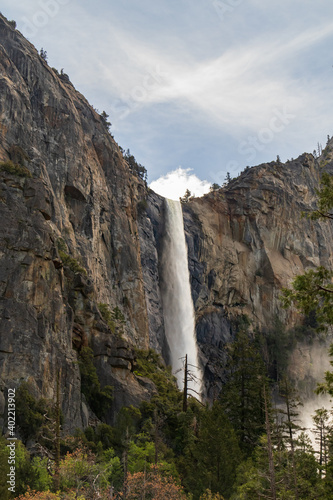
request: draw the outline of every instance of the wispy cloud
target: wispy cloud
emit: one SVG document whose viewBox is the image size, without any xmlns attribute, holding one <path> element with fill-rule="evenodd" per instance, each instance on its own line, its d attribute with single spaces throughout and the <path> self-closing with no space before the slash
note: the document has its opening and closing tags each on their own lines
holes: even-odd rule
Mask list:
<svg viewBox="0 0 333 500">
<path fill-rule="evenodd" d="M 256 129 L 264 124 L 271 116 L 273 107 L 282 103 L 297 113 L 303 109 L 305 104 L 320 100 L 320 95 L 313 95 L 313 86 L 300 87 L 300 83 L 292 74 L 293 59 L 299 56 L 299 52 L 333 34 L 333 22 L 311 28 L 295 37 L 289 37 L 282 33 L 279 42 L 275 39 L 263 41 L 260 37 L 251 44 L 227 49 L 218 57 L 198 62 L 192 59 L 191 54 L 183 51 L 165 52 L 151 47 L 134 37 L 128 36 L 118 30 L 113 36 L 130 62 L 123 70 L 115 73 L 106 60 L 101 69 L 106 81 L 123 100 L 132 103 L 133 110 L 154 104 L 179 101 L 199 112 L 220 126 L 237 128 L 239 134 L 239 128 Z"/>
</svg>

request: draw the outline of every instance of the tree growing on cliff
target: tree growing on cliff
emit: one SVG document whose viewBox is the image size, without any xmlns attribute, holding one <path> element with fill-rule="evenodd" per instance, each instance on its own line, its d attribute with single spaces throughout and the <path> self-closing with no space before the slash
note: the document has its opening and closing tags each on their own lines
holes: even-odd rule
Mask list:
<svg viewBox="0 0 333 500">
<path fill-rule="evenodd" d="M 80 353 L 78 362 L 81 375 L 81 389 L 86 398 L 88 403 L 98 418 L 103 418 L 106 412 L 111 405 L 113 388 L 110 386 L 104 386 L 102 389 L 93 360 L 93 351 L 88 347 L 83 347 Z"/>
<path fill-rule="evenodd" d="M 112 124 L 109 120 L 108 122 L 109 115 L 104 111 L 102 111 L 102 113 L 100 115 L 102 122 L 107 129 L 109 132 Z"/>
<path fill-rule="evenodd" d="M 312 311 L 316 311 L 316 319 L 319 324 L 318 329 L 324 329 L 333 324 L 333 271 L 322 266 L 315 269 L 311 269 L 304 274 L 296 277 L 292 283 L 292 289 L 283 289 L 282 294 L 282 300 L 284 307 L 289 307 L 293 305 L 301 312 L 309 315 Z M 318 195 L 318 208 L 308 216 L 312 219 L 333 219 L 333 176 L 324 172 L 321 179 L 321 189 L 317 191 Z"/>
<path fill-rule="evenodd" d="M 127 149 L 124 155 L 124 159 L 125 159 L 131 172 L 141 179 L 146 183 L 147 183 L 147 171 L 145 167 L 139 163 L 137 161 L 134 156 L 134 155 L 131 154 L 130 149 Z"/>
<path fill-rule="evenodd" d="M 227 184 L 231 182 L 232 179 L 230 173 L 231 172 L 227 172 L 226 176 L 225 181 Z"/>
<path fill-rule="evenodd" d="M 187 203 L 190 199 L 192 196 L 192 194 L 190 190 L 188 189 L 187 188 L 183 197 L 180 197 L 181 204 L 182 203 Z"/>
<path fill-rule="evenodd" d="M 40 56 L 47 64 L 47 51 L 42 48 L 40 50 Z"/>
<path fill-rule="evenodd" d="M 56 422 L 60 427 L 63 417 L 60 408 L 57 403 L 58 401 L 53 402 L 44 398 L 36 399 L 33 395 L 32 387 L 27 382 L 23 382 L 17 390 L 16 417 L 16 422 L 18 426 L 20 434 L 25 444 L 30 438 L 37 442 L 43 447 L 47 449 L 53 450 L 54 446 L 54 437 L 56 433 Z"/>
<path fill-rule="evenodd" d="M 17 25 L 15 20 L 9 20 L 7 21 L 10 26 L 14 29 L 16 29 L 16 27 Z"/>
</svg>

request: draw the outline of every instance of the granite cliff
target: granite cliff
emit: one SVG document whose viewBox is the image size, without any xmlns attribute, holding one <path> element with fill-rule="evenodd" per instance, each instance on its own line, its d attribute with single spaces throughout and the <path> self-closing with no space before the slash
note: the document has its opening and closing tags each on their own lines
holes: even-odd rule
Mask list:
<svg viewBox="0 0 333 500">
<path fill-rule="evenodd" d="M 331 168 L 333 141 L 329 142 L 325 151 L 325 157 L 318 160 L 308 154 L 301 155 L 298 159 L 282 164 L 274 162 L 247 169 L 224 188 L 183 204 L 184 224 L 188 247 L 192 292 L 196 313 L 196 330 L 202 364 L 205 370 L 205 380 L 207 393 L 210 399 L 216 397 L 222 388 L 228 343 L 233 339 L 235 318 L 245 314 L 251 320 L 253 328 L 266 333 L 271 330 L 276 316 L 282 321 L 288 330 L 303 321 L 295 310 L 283 310 L 279 297 L 282 287 L 287 287 L 295 276 L 312 267 L 323 265 L 331 268 L 333 264 L 332 248 L 333 238 L 333 225 L 325 221 L 314 221 L 302 215 L 316 208 L 316 190 L 320 185 L 321 162 L 327 170 Z M 157 250 L 163 243 L 163 200 L 152 193 L 148 196 L 149 204 L 148 215 L 155 237 Z"/>
<path fill-rule="evenodd" d="M 105 121 L 73 86 L 68 77 L 49 67 L 29 42 L 0 15 L 0 222 L 0 415 L 4 413 L 6 389 L 28 380 L 37 397 L 55 398 L 56 374 L 60 371 L 64 396 L 62 403 L 66 427 L 69 431 L 87 425 L 91 415 L 80 389 L 80 373 L 77 362 L 78 351 L 88 345 L 93 349 L 95 365 L 102 384 L 114 386 L 114 401 L 106 420 L 111 423 L 122 405 L 137 404 L 151 396 L 155 387 L 149 380 L 135 375 L 135 347 L 146 349 L 151 346 L 168 360 L 168 347 L 165 339 L 160 284 L 160 256 L 163 243 L 164 199 L 148 189 L 144 181 L 132 172 L 107 127 Z M 201 362 L 204 368 L 207 393 L 211 399 L 221 390 L 227 343 L 234 337 L 233 320 L 244 313 L 251 319 L 254 327 L 267 332 L 277 314 L 289 327 L 301 319 L 293 312 L 281 310 L 279 291 L 297 274 L 312 266 L 320 264 L 332 266 L 333 229 L 326 223 L 301 218 L 301 212 L 314 208 L 320 173 L 319 162 L 311 155 L 304 154 L 295 161 L 260 165 L 247 170 L 225 187 L 183 205 L 185 231 L 189 250 L 189 265 Z M 101 312 L 101 304 L 110 311 L 119 310 L 122 318 L 121 325 L 110 326 Z"/>
<path fill-rule="evenodd" d="M 80 377 L 75 348 L 90 344 L 94 351 L 95 361 L 103 385 L 108 384 L 114 387 L 114 408 L 119 409 L 124 402 L 136 404 L 150 395 L 144 384 L 133 375 L 133 351 L 130 343 L 144 349 L 149 345 L 147 312 L 144 293 L 137 220 L 137 206 L 146 189 L 143 181 L 131 173 L 117 145 L 109 133 L 103 119 L 74 88 L 68 77 L 50 68 L 28 41 L 0 16 L 0 161 L 21 165 L 21 176 L 11 172 L 10 168 L 2 168 L 0 198 L 1 296 L 0 369 L 1 403 L 0 414 L 4 409 L 4 388 L 17 385 L 23 380 L 29 380 L 34 388 L 36 397 L 54 398 L 56 374 L 60 368 L 65 395 L 63 407 L 66 423 L 71 429 L 87 424 L 88 409 L 81 404 Z M 98 303 L 107 304 L 111 311 L 117 306 L 125 317 L 124 340 L 112 333 L 98 310 Z"/>
</svg>

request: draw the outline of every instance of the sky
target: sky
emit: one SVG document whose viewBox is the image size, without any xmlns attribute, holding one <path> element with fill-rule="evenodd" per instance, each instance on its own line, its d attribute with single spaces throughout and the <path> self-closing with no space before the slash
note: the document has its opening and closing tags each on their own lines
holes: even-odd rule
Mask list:
<svg viewBox="0 0 333 500">
<path fill-rule="evenodd" d="M 1 12 L 9 19 L 15 19 L 18 28 L 37 48 L 46 50 L 50 66 L 66 71 L 75 86 L 96 109 L 108 112 L 112 125 L 111 131 L 119 145 L 130 151 L 148 171 L 148 181 L 153 189 L 165 196 L 176 199 L 189 188 L 197 197 L 207 191 L 212 183 L 222 184 L 228 171 L 233 178 L 246 167 L 275 160 L 278 154 L 282 162 L 316 149 L 318 142 L 325 146 L 328 135 L 333 135 L 333 124 L 331 119 L 333 76 L 333 1 L 326 0 L 135 0 L 1 0 Z"/>
</svg>

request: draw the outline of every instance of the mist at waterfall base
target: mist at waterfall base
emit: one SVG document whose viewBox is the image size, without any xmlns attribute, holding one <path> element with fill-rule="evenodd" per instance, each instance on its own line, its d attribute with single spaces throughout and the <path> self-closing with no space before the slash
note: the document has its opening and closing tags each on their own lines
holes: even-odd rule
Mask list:
<svg viewBox="0 0 333 500">
<path fill-rule="evenodd" d="M 324 382 L 325 371 L 332 371 L 328 350 L 333 340 L 333 336 L 331 332 L 327 337 L 325 341 L 316 339 L 311 344 L 299 342 L 291 354 L 291 360 L 289 364 L 288 373 L 292 383 L 295 387 L 297 393 L 302 404 L 298 409 L 299 414 L 296 422 L 306 433 L 310 438 L 312 446 L 317 453 L 319 450 L 318 437 L 314 431 L 315 427 L 313 417 L 317 409 L 324 408 L 328 410 L 331 415 L 332 407 L 332 397 L 327 394 L 315 394 L 318 383 Z M 332 414 L 330 423 L 333 423 Z"/>
<path fill-rule="evenodd" d="M 165 231 L 163 242 L 161 265 L 162 285 L 161 289 L 166 338 L 168 343 L 170 360 L 173 374 L 176 376 L 178 387 L 183 390 L 184 382 L 184 364 L 185 354 L 188 358 L 189 376 L 188 382 L 189 393 L 200 399 L 202 390 L 202 373 L 198 361 L 198 349 L 195 334 L 195 315 L 191 292 L 188 264 L 187 248 L 185 239 L 182 208 L 179 201 L 165 199 Z"/>
</svg>

